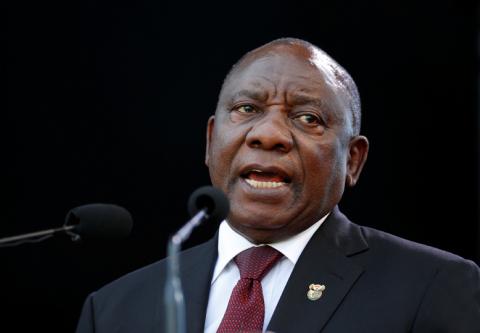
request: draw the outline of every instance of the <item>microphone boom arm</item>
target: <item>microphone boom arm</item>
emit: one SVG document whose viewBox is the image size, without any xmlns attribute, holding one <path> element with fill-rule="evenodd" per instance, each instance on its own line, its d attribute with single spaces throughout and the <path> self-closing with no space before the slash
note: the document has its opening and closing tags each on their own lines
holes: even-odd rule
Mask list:
<svg viewBox="0 0 480 333">
<path fill-rule="evenodd" d="M 18 245 L 24 242 L 32 241 L 30 240 L 35 239 L 44 240 L 40 237 L 47 237 L 59 232 L 68 232 L 76 227 L 72 225 L 70 226 L 61 226 L 63 227 L 39 231 L 25 234 L 14 236 L 2 238 L 0 240 L 0 247 L 5 246 L 9 246 Z"/>
</svg>

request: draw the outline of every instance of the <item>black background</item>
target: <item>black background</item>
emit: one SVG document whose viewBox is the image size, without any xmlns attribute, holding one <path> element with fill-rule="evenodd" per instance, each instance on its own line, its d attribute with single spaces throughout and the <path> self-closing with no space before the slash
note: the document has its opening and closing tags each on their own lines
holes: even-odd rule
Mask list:
<svg viewBox="0 0 480 333">
<path fill-rule="evenodd" d="M 286 36 L 302 38 L 319 45 L 350 72 L 358 84 L 363 104 L 363 132 L 371 141 L 371 151 L 358 187 L 347 192 L 340 206 L 353 220 L 478 261 L 478 164 L 479 142 L 477 104 L 477 3 L 451 0 L 427 1 L 275 1 L 203 3 L 163 1 L 122 1 L 100 2 L 82 0 L 30 4 L 20 3 L 8 9 L 8 116 L 7 128 L 14 124 L 13 156 L 2 161 L 8 165 L 4 190 L 8 198 L 1 217 L 0 237 L 59 226 L 70 208 L 90 202 L 112 202 L 128 208 L 136 219 L 133 234 L 125 241 L 71 243 L 67 237 L 56 237 L 41 243 L 0 249 L 1 271 L 1 332 L 47 331 L 52 332 L 73 332 L 82 304 L 88 293 L 121 275 L 165 256 L 167 236 L 187 220 L 186 202 L 191 190 L 210 182 L 203 161 L 206 119 L 214 112 L 219 89 L 225 73 L 243 53 L 273 39 Z M 206 226 L 197 231 L 187 246 L 201 242 L 212 236 L 216 226 Z"/>
</svg>

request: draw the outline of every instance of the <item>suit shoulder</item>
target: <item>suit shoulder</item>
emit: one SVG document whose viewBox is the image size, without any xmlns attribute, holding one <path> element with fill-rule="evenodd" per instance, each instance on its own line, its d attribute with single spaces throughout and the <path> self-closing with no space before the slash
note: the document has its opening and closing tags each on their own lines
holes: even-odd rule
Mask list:
<svg viewBox="0 0 480 333">
<path fill-rule="evenodd" d="M 111 297 L 111 295 L 137 294 L 143 290 L 148 290 L 150 293 L 152 285 L 157 286 L 157 288 L 163 288 L 167 270 L 167 258 L 163 258 L 163 259 L 128 273 L 107 284 L 94 293 L 96 297 Z M 202 257 L 211 246 L 210 241 L 185 250 L 180 253 L 180 261 L 182 265 L 188 265 Z"/>
<path fill-rule="evenodd" d="M 358 226 L 368 243 L 371 250 L 377 252 L 381 251 L 385 256 L 396 257 L 403 257 L 409 260 L 412 260 L 411 264 L 418 262 L 425 262 L 434 265 L 440 265 L 457 264 L 477 267 L 475 263 L 460 256 L 437 248 L 409 240 L 372 228 L 364 226 Z"/>
</svg>

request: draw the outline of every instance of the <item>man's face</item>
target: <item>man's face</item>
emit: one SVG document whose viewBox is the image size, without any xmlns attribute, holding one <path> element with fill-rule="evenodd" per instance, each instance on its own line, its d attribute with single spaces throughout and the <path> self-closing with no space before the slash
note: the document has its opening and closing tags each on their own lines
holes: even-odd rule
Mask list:
<svg viewBox="0 0 480 333">
<path fill-rule="evenodd" d="M 207 135 L 207 149 L 206 160 L 213 185 L 223 190 L 230 200 L 231 210 L 227 220 L 232 227 L 255 243 L 266 243 L 284 239 L 303 231 L 327 213 L 339 202 L 344 190 L 348 170 L 349 144 L 351 133 L 351 118 L 343 92 L 335 84 L 330 73 L 324 73 L 310 54 L 303 48 L 289 47 L 287 52 L 272 52 L 255 57 L 242 65 L 230 78 L 221 92 L 215 116 L 209 120 Z"/>
</svg>

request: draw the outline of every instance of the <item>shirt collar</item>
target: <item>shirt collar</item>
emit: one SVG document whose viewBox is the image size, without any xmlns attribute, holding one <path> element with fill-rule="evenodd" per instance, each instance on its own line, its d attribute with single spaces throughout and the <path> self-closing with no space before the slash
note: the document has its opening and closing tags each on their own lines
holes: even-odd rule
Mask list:
<svg viewBox="0 0 480 333">
<path fill-rule="evenodd" d="M 212 279 L 212 284 L 220 274 L 234 257 L 243 251 L 251 247 L 265 245 L 265 244 L 256 245 L 252 243 L 240 234 L 238 233 L 224 220 L 219 227 L 218 244 L 218 256 Z M 330 213 L 328 213 L 313 225 L 300 233 L 290 238 L 279 242 L 267 244 L 283 254 L 294 266 L 303 250 L 313 235 L 323 223 Z"/>
</svg>

